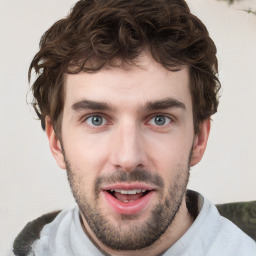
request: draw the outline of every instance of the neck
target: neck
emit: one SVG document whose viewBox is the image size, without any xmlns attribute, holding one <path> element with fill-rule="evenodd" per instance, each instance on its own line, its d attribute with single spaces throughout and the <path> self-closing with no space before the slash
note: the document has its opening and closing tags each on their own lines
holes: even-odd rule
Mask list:
<svg viewBox="0 0 256 256">
<path fill-rule="evenodd" d="M 172 223 L 161 237 L 155 242 L 151 246 L 135 251 L 116 251 L 108 247 L 99 240 L 98 239 L 91 230 L 84 218 L 82 216 L 83 227 L 85 232 L 90 239 L 94 244 L 104 255 L 119 256 L 131 256 L 129 255 L 138 256 L 151 256 L 160 255 L 172 246 L 175 242 L 181 238 L 183 234 L 187 231 L 192 224 L 193 220 L 192 216 L 190 215 L 186 206 L 185 196 L 179 210 L 176 215 Z"/>
</svg>

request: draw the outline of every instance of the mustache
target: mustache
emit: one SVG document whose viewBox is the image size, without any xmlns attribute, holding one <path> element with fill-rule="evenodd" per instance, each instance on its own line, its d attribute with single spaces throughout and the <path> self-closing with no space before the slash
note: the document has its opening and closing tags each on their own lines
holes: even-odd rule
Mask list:
<svg viewBox="0 0 256 256">
<path fill-rule="evenodd" d="M 117 170 L 112 174 L 110 175 L 102 175 L 97 177 L 95 183 L 95 190 L 96 194 L 98 193 L 102 184 L 106 184 L 122 182 L 128 182 L 126 183 L 135 182 L 142 182 L 153 185 L 163 188 L 164 184 L 164 182 L 160 175 L 151 173 L 147 170 L 140 168 L 136 168 L 131 171 Z"/>
</svg>

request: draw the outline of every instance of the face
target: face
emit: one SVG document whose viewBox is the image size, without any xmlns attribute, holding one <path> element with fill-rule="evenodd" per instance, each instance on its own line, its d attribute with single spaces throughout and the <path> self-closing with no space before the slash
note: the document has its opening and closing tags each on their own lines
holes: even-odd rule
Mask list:
<svg viewBox="0 0 256 256">
<path fill-rule="evenodd" d="M 65 90 L 66 94 L 63 115 L 61 138 L 61 145 L 53 133 L 53 129 L 49 128 L 47 133 L 54 156 L 61 167 L 67 169 L 68 177 L 73 194 L 79 206 L 84 224 L 87 232 L 112 249 L 123 250 L 135 250 L 146 247 L 152 244 L 172 226 L 173 221 L 181 211 L 189 174 L 189 166 L 195 162 L 195 150 L 199 141 L 198 136 L 194 136 L 192 109 L 192 102 L 189 87 L 189 72 L 187 67 L 182 67 L 180 71 L 172 72 L 167 70 L 144 54 L 138 61 L 139 66 L 132 66 L 107 68 L 93 74 L 83 72 L 73 75 L 69 74 L 65 76 Z"/>
</svg>

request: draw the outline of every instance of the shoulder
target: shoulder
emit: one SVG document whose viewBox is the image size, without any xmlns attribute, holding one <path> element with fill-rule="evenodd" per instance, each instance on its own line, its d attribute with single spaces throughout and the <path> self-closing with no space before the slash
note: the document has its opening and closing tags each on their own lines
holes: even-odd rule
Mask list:
<svg viewBox="0 0 256 256">
<path fill-rule="evenodd" d="M 23 229 L 18 235 L 14 241 L 13 246 L 13 250 L 14 254 L 19 256 L 22 255 L 28 255 L 31 250 L 32 245 L 36 240 L 40 238 L 40 233 L 44 227 L 46 225 L 52 222 L 61 211 L 56 211 L 49 213 L 45 214 L 38 218 L 26 224 L 26 225 Z"/>
<path fill-rule="evenodd" d="M 186 243 L 190 243 L 191 247 L 194 251 L 199 251 L 198 247 L 202 248 L 202 253 L 197 255 L 217 256 L 225 255 L 240 256 L 256 256 L 256 245 L 255 241 L 239 228 L 234 220 L 233 215 L 244 220 L 246 219 L 241 214 L 241 210 L 235 209 L 232 204 L 232 209 L 228 207 L 229 211 L 225 210 L 226 205 L 218 205 L 217 207 L 210 201 L 199 194 L 196 201 L 198 205 L 199 213 L 193 224 L 187 233 L 189 235 Z M 247 216 L 251 224 L 253 213 L 246 208 L 247 210 L 242 211 L 246 217 Z M 250 225 L 251 229 L 255 231 L 255 225 Z M 228 213 L 232 212 L 232 216 Z"/>
<path fill-rule="evenodd" d="M 216 205 L 218 210 L 221 215 L 225 217 L 236 225 L 248 235 L 255 240 L 256 240 L 256 201 L 250 201 L 246 202 L 239 202 L 222 204 Z"/>
<path fill-rule="evenodd" d="M 244 256 L 256 256 L 256 242 L 252 238 L 253 232 L 248 232 L 248 228 L 243 230 L 240 228 L 245 226 L 237 226 L 243 222 L 246 222 L 242 214 L 244 211 L 238 210 L 238 204 L 240 208 L 243 207 L 241 203 L 236 203 L 219 205 L 215 206 L 210 202 L 212 211 L 216 217 L 216 223 L 218 223 L 218 228 L 216 233 L 216 237 L 213 239 L 212 244 L 209 251 L 209 256 L 216 255 L 221 255 Z M 255 231 L 255 225 L 250 227 Z M 232 209 L 233 215 L 229 214 L 232 207 Z M 228 205 L 229 211 L 225 210 Z M 236 219 L 240 219 L 240 222 L 235 221 Z M 247 211 L 246 217 L 249 213 Z M 231 209 L 229 205 L 232 205 Z"/>
<path fill-rule="evenodd" d="M 218 255 L 249 256 L 255 256 L 256 254 L 256 245 L 255 241 L 234 224 L 230 221 L 224 217 L 220 216 L 220 227 L 218 233 L 218 234 L 212 244 L 211 248 L 209 252 L 209 256 L 214 255 Z"/>
</svg>

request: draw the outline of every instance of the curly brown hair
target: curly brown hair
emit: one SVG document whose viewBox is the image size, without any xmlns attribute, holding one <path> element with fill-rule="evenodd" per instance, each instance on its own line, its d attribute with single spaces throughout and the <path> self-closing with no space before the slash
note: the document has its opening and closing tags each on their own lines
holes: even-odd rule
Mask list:
<svg viewBox="0 0 256 256">
<path fill-rule="evenodd" d="M 192 97 L 195 134 L 199 132 L 199 124 L 217 111 L 220 83 L 217 76 L 218 66 L 216 55 L 216 47 L 203 23 L 191 13 L 188 6 L 184 0 L 82 0 L 77 2 L 67 17 L 56 22 L 41 38 L 39 51 L 35 56 L 29 68 L 29 81 L 33 70 L 35 70 L 37 77 L 32 86 L 33 98 L 33 106 L 41 122 L 42 128 L 45 129 L 45 117 L 50 116 L 56 135 L 61 135 L 61 124 L 64 101 L 63 77 L 64 73 L 96 72 L 105 66 L 114 64 L 113 60 L 118 59 L 125 63 L 134 64 L 138 56 L 147 49 L 155 60 L 169 70 L 175 71 L 179 65 L 188 65 L 190 69 L 190 88 Z"/>
</svg>

